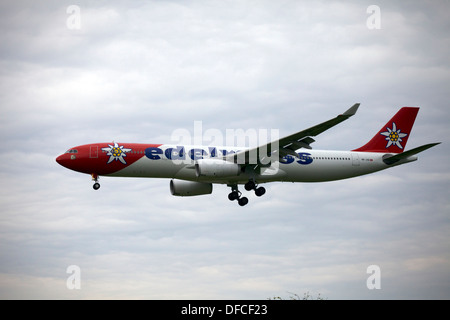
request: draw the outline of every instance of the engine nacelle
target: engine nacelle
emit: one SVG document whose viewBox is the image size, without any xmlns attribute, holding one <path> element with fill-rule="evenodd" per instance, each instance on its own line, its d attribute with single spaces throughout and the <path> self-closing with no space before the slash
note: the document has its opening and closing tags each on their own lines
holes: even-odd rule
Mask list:
<svg viewBox="0 0 450 320">
<path fill-rule="evenodd" d="M 214 159 L 202 159 L 197 161 L 195 165 L 196 173 L 197 177 L 203 176 L 212 177 L 221 177 L 238 176 L 240 173 L 240 166 L 235 163 L 222 160 Z"/>
<path fill-rule="evenodd" d="M 170 182 L 170 190 L 172 195 L 177 196 L 195 196 L 208 194 L 212 193 L 213 188 L 211 183 L 195 182 L 194 181 L 176 180 L 172 179 Z"/>
</svg>

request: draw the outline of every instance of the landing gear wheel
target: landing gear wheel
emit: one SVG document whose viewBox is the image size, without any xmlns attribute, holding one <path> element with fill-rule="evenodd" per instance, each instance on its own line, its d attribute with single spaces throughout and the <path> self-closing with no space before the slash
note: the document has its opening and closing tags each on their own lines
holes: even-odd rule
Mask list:
<svg viewBox="0 0 450 320">
<path fill-rule="evenodd" d="M 260 187 L 256 189 L 255 190 L 255 195 L 259 197 L 265 194 L 266 191 L 264 187 Z"/>
<path fill-rule="evenodd" d="M 237 191 L 233 191 L 228 195 L 228 199 L 231 201 L 233 201 L 239 199 L 239 193 Z"/>
<path fill-rule="evenodd" d="M 95 173 L 92 173 L 91 175 L 92 179 L 95 183 L 94 182 L 93 188 L 94 190 L 98 190 L 100 188 L 100 184 L 98 183 L 99 177 L 99 175 Z"/>
<path fill-rule="evenodd" d="M 244 187 L 246 187 L 244 188 L 248 191 L 255 189 L 255 185 L 254 181 L 251 180 L 247 182 Z"/>
<path fill-rule="evenodd" d="M 248 204 L 248 199 L 247 197 L 243 197 L 239 199 L 238 202 L 240 206 L 246 206 L 244 205 Z"/>
<path fill-rule="evenodd" d="M 242 194 L 238 189 L 237 183 L 232 185 L 227 185 L 232 188 L 232 192 L 228 194 L 228 199 L 231 201 L 237 200 L 240 206 L 246 206 L 244 205 L 248 204 L 248 198 L 245 197 L 241 197 Z"/>
</svg>

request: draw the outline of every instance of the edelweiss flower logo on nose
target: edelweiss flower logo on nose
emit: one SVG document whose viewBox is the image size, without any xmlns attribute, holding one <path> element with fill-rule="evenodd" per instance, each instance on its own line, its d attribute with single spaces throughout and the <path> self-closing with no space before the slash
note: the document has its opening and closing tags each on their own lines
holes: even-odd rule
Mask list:
<svg viewBox="0 0 450 320">
<path fill-rule="evenodd" d="M 108 160 L 107 164 L 111 163 L 114 160 L 119 160 L 121 163 L 126 164 L 124 157 L 126 157 L 126 153 L 131 151 L 133 149 L 128 149 L 118 145 L 119 144 L 115 143 L 114 146 L 110 144 L 108 148 L 102 148 L 102 150 L 107 152 L 107 153 L 110 157 Z"/>
<path fill-rule="evenodd" d="M 388 148 L 392 145 L 396 145 L 398 148 L 403 149 L 403 146 L 401 145 L 402 139 L 403 138 L 407 136 L 407 134 L 405 133 L 401 133 L 401 129 L 397 130 L 396 124 L 394 122 L 392 125 L 392 129 L 388 128 L 387 127 L 388 132 L 382 132 L 381 135 L 386 136 L 386 140 L 388 141 L 386 148 Z"/>
</svg>

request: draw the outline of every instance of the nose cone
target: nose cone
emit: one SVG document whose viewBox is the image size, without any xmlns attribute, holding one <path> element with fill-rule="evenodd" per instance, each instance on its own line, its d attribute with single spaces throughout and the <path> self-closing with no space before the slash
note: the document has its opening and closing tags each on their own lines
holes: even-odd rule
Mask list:
<svg viewBox="0 0 450 320">
<path fill-rule="evenodd" d="M 61 155 L 56 158 L 56 162 L 59 164 L 61 164 L 63 155 Z"/>
<path fill-rule="evenodd" d="M 56 162 L 62 166 L 66 167 L 67 169 L 68 167 L 68 161 L 70 160 L 67 154 L 63 154 L 61 155 L 56 158 Z"/>
</svg>

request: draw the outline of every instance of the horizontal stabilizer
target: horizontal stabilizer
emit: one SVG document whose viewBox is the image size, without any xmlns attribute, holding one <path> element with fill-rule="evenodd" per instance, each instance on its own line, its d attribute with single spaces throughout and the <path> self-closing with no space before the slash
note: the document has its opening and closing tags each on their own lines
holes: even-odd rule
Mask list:
<svg viewBox="0 0 450 320">
<path fill-rule="evenodd" d="M 433 143 L 421 146 L 399 154 L 393 155 L 387 155 L 383 158 L 383 162 L 388 165 L 391 165 L 401 160 L 409 158 L 409 157 L 424 151 L 439 144 L 440 144 L 440 142 L 438 143 Z"/>
</svg>

